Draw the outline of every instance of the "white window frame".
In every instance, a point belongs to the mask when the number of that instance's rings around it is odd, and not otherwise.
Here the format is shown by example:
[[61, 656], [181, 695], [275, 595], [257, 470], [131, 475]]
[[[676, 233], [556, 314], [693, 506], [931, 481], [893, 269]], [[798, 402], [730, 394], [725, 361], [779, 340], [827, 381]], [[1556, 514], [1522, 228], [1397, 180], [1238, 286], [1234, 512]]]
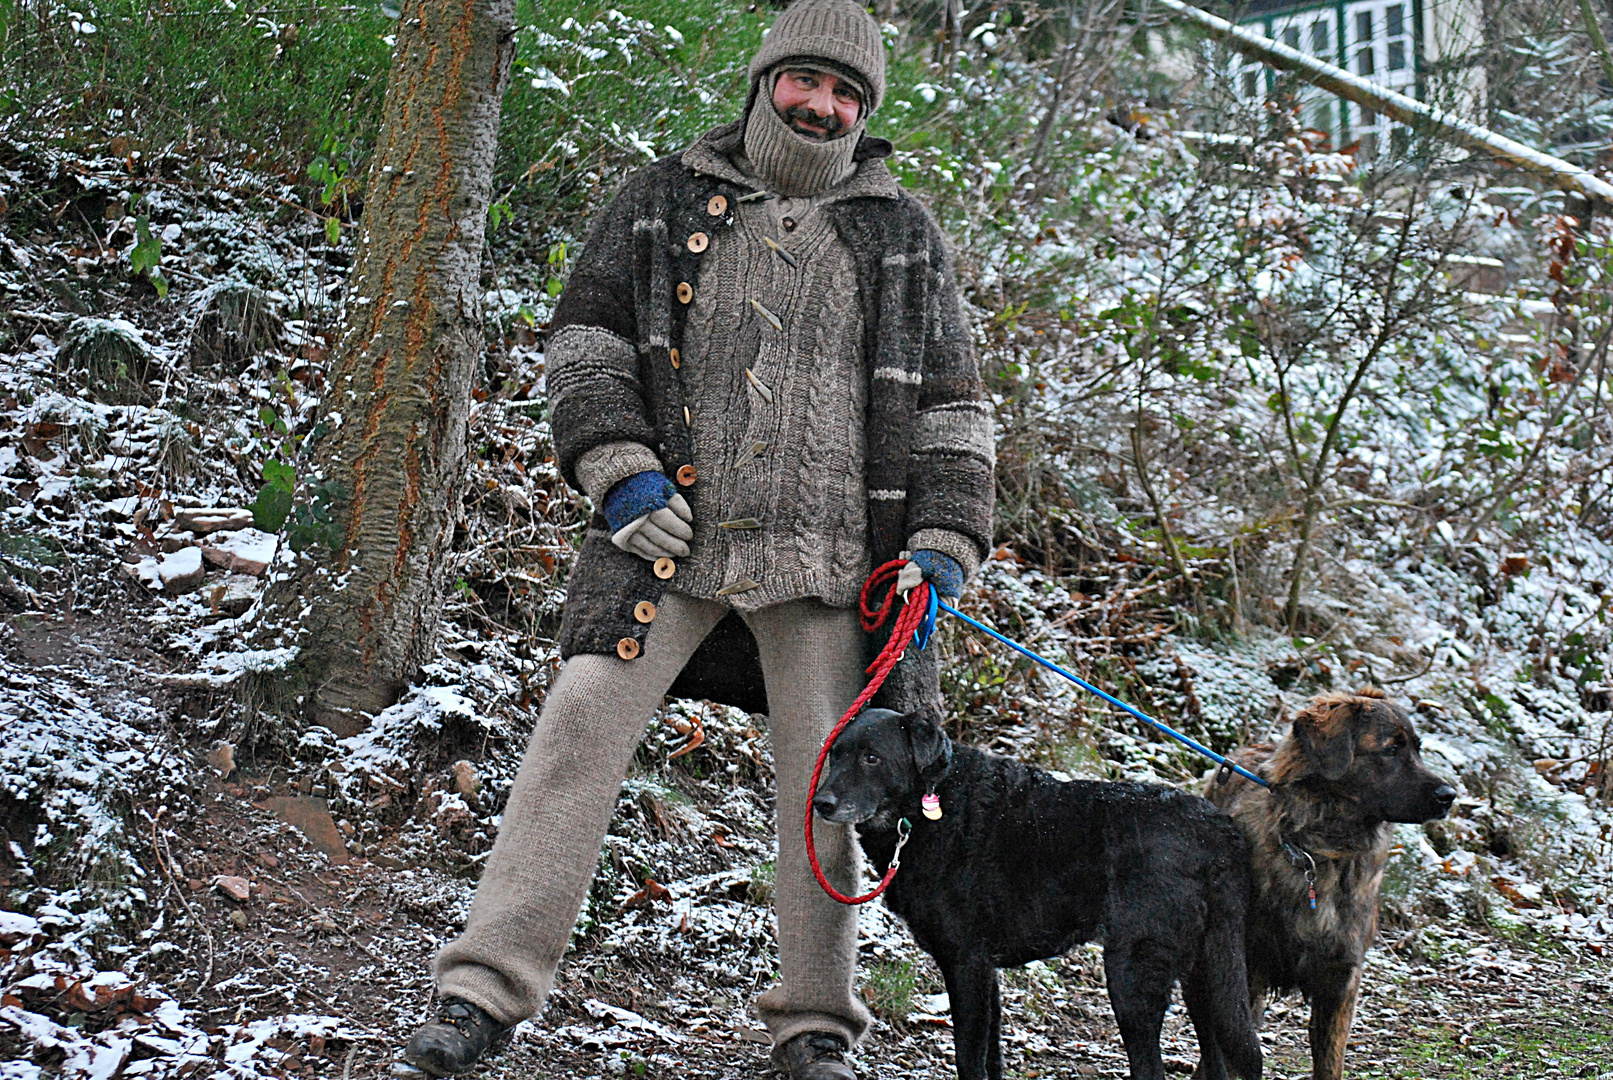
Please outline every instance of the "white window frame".
[[[1343, 5], [1342, 52], [1347, 70], [1378, 85], [1415, 97], [1416, 61], [1415, 11], [1411, 0], [1357, 0]], [[1345, 104], [1348, 116], [1347, 141], [1358, 141], [1374, 149], [1363, 156], [1370, 156], [1378, 146], [1387, 145], [1396, 126], [1385, 116], [1370, 112], [1355, 104]], [[1391, 8], [1399, 8], [1401, 33], [1392, 37], [1388, 34], [1388, 15]], [[1392, 45], [1400, 45], [1401, 68], [1390, 70]], [[1364, 15], [1370, 18], [1371, 32], [1365, 39], [1360, 36], [1359, 19]], [[1372, 72], [1362, 72], [1361, 55], [1365, 51], [1372, 58]]]
[[[1290, 30], [1298, 30], [1298, 51], [1330, 63], [1337, 63], [1340, 34], [1337, 6], [1330, 5], [1271, 17], [1264, 31], [1274, 40], [1293, 46], [1286, 36]], [[1341, 129], [1338, 108], [1343, 103], [1330, 94], [1307, 84], [1297, 88], [1296, 99], [1301, 106], [1300, 115], [1303, 125], [1327, 131], [1330, 137], [1337, 138]], [[1323, 48], [1315, 48], [1314, 30], [1318, 24], [1326, 28], [1327, 40]], [[1330, 117], [1320, 124], [1316, 112], [1319, 106], [1326, 106]]]

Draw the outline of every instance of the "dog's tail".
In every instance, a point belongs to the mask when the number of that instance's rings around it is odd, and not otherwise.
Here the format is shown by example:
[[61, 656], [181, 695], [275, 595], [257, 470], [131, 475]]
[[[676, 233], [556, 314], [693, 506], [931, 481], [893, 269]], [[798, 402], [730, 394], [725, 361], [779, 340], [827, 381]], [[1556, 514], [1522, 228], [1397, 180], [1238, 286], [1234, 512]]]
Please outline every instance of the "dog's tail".
[[1204, 1011], [1229, 1073], [1245, 1080], [1260, 1080], [1262, 1072], [1262, 1050], [1250, 1003], [1245, 950], [1245, 922], [1250, 890], [1246, 858], [1234, 858], [1229, 855], [1220, 860], [1211, 878], [1202, 948], [1194, 978], [1202, 993]]

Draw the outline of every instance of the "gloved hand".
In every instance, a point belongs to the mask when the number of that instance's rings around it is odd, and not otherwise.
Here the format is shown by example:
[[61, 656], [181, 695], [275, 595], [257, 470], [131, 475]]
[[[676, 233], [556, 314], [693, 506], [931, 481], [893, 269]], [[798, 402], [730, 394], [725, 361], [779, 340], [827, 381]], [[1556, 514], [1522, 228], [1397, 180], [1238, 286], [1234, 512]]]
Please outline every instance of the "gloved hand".
[[952, 557], [944, 553], [929, 549], [921, 549], [913, 552], [910, 559], [899, 572], [896, 586], [899, 593], [904, 596], [922, 581], [928, 580], [941, 596], [956, 598], [960, 595], [963, 584], [963, 567]]
[[644, 471], [628, 477], [614, 485], [606, 495], [602, 509], [612, 531], [612, 542], [621, 549], [650, 560], [666, 557], [683, 558], [689, 554], [687, 541], [692, 539], [692, 511], [671, 481], [658, 471]]

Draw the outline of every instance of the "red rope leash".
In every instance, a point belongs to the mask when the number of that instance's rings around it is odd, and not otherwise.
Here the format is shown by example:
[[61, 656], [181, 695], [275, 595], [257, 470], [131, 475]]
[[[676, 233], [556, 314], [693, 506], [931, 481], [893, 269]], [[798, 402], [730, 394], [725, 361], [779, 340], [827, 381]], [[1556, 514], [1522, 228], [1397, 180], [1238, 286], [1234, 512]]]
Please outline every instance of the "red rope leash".
[[[874, 900], [887, 889], [897, 871], [898, 863], [894, 859], [877, 887], [863, 896], [849, 897], [835, 890], [822, 870], [815, 849], [813, 829], [813, 802], [823, 767], [832, 746], [844, 729], [880, 688], [898, 661], [926, 616], [929, 582], [923, 582], [910, 593], [884, 649], [866, 670], [871, 676], [870, 682], [827, 736], [819, 753], [809, 786], [805, 812], [805, 835], [808, 860], [817, 882], [830, 897], [843, 904], [858, 905]], [[886, 563], [875, 570], [864, 583], [859, 600], [861, 622], [865, 631], [872, 632], [882, 625], [893, 609], [897, 598], [895, 581], [906, 561], [898, 559]], [[870, 592], [888, 583], [889, 589], [879, 608], [870, 608]]]

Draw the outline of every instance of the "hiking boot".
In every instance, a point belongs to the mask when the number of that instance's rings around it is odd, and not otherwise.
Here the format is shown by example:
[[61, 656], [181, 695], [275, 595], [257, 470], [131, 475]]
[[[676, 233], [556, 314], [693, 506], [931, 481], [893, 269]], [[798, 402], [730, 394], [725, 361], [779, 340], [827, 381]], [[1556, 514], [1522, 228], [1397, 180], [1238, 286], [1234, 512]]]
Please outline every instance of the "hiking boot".
[[792, 1038], [775, 1052], [775, 1061], [787, 1074], [790, 1080], [857, 1080], [856, 1075], [847, 1062], [848, 1044], [840, 1035], [824, 1032], [806, 1032]]
[[403, 1054], [408, 1063], [435, 1076], [452, 1076], [468, 1071], [508, 1029], [480, 1007], [461, 999], [449, 997], [439, 1001], [436, 1019], [416, 1029]]

